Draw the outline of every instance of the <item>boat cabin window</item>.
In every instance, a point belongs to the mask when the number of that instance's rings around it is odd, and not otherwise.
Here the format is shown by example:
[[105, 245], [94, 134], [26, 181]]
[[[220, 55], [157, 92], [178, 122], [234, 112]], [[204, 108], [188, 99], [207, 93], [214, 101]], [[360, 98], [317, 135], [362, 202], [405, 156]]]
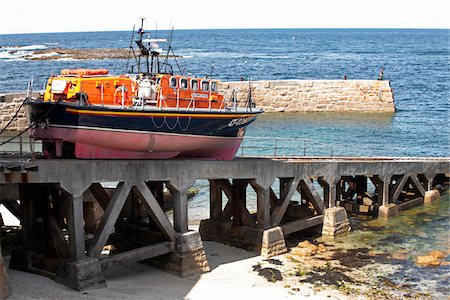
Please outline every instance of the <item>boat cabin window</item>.
[[176, 88], [177, 86], [177, 78], [175, 77], [171, 77], [170, 80], [170, 87], [172, 88]]
[[186, 78], [180, 78], [180, 88], [183, 89], [187, 89], [188, 87], [188, 79]]
[[198, 90], [199, 86], [198, 84], [198, 80], [191, 80], [191, 86], [192, 90]]
[[216, 81], [212, 81], [211, 84], [211, 91], [214, 92], [218, 91], [218, 83]]
[[202, 85], [201, 86], [203, 91], [209, 91], [209, 81], [202, 81]]

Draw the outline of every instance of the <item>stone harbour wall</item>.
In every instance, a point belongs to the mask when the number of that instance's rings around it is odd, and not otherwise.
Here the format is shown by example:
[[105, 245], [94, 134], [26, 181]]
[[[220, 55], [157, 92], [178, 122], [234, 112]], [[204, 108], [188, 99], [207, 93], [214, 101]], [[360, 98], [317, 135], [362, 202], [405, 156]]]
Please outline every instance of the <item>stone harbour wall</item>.
[[[395, 106], [393, 92], [389, 81], [367, 80], [275, 80], [271, 81], [251, 81], [253, 102], [266, 112], [351, 112], [390, 113], [395, 112]], [[25, 95], [13, 94], [0, 96], [0, 129], [4, 128], [20, 106]], [[220, 88], [228, 101], [234, 89], [236, 91], [241, 107], [247, 98], [249, 89], [249, 82], [222, 82]], [[15, 120], [14, 118], [7, 131], [16, 131], [25, 129], [27, 125], [25, 111], [23, 106]]]
[[0, 102], [0, 131], [4, 128], [14, 116], [18, 109], [20, 108], [20, 111], [18, 113], [16, 118], [10, 124], [7, 129], [9, 131], [19, 131], [25, 129], [27, 126], [27, 122], [26, 118], [25, 109], [23, 106], [21, 108], [20, 107], [24, 99], [24, 95], [7, 95], [10, 97], [4, 97], [2, 102]]
[[[252, 90], [252, 97], [257, 107], [261, 108], [266, 112], [354, 112], [387, 113], [395, 112], [395, 106], [393, 92], [389, 81], [367, 80], [284, 80], [280, 81], [255, 81], [251, 82]], [[242, 102], [247, 98], [249, 87], [249, 82], [223, 82], [221, 85], [221, 91], [225, 94], [226, 100], [230, 99], [233, 89], [238, 90], [237, 95], [238, 99]]]

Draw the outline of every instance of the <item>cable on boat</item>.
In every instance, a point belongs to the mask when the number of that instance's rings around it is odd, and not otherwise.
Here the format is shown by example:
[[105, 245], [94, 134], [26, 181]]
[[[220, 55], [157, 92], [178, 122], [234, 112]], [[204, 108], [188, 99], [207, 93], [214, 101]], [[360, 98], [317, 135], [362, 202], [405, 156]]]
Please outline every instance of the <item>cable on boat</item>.
[[[16, 135], [1, 143], [0, 142], [0, 146], [2, 146], [10, 142], [16, 138], [19, 137], [31, 128], [36, 124], [42, 122], [42, 119], [46, 117], [61, 101], [61, 99], [57, 101], [54, 106], [51, 107], [39, 118], [38, 122], [34, 122], [31, 124], [25, 129], [20, 132]], [[23, 101], [22, 105], [23, 105], [28, 98], [27, 98]]]
[[10, 121], [9, 121], [3, 129], [1, 129], [0, 134], [2, 134], [9, 126], [12, 122], [17, 116], [19, 112], [23, 106], [25, 102], [28, 98], [25, 98], [22, 102], [21, 104]]

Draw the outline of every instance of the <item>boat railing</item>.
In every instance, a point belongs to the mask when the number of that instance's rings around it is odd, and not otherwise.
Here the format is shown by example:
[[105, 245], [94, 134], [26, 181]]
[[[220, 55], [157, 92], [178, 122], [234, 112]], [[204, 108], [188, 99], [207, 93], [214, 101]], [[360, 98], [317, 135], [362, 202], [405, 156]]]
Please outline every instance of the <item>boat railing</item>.
[[315, 140], [303, 138], [290, 138], [268, 137], [256, 137], [250, 136], [244, 138], [241, 144], [240, 150], [238, 152], [239, 156], [246, 157], [259, 156], [257, 157], [266, 156], [276, 157], [299, 156], [334, 156], [334, 149], [331, 145]]

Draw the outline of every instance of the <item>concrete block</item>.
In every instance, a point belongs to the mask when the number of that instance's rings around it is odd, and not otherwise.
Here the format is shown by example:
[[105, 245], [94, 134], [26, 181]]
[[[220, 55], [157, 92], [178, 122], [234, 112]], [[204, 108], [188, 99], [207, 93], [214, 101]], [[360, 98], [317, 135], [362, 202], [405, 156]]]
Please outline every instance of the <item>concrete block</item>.
[[329, 236], [333, 237], [339, 235], [349, 232], [351, 229], [350, 225], [345, 208], [343, 207], [333, 207], [325, 210], [324, 219], [322, 231], [322, 235]]
[[264, 231], [263, 233], [261, 245], [260, 255], [264, 257], [271, 257], [282, 254], [287, 253], [287, 249], [286, 246], [283, 232], [281, 227], [274, 227], [276, 228], [271, 228]]
[[381, 218], [389, 218], [393, 217], [398, 216], [399, 212], [398, 207], [394, 204], [392, 203], [385, 206], [384, 205], [379, 207], [378, 217]]
[[101, 266], [99, 260], [94, 258], [86, 258], [86, 259], [74, 262], [63, 262], [57, 274], [56, 281], [67, 286], [79, 291], [90, 289], [106, 287], [106, 282], [101, 270]]
[[211, 271], [210, 270], [206, 255], [203, 248], [203, 244], [199, 232], [194, 231], [190, 231], [183, 234], [177, 234], [176, 240], [175, 251], [172, 253], [165, 255], [146, 261], [150, 264], [155, 265], [169, 272], [177, 275], [181, 277], [184, 277], [196, 274], [200, 274]]
[[440, 197], [440, 192], [437, 190], [429, 190], [431, 191], [426, 191], [425, 194], [424, 200], [424, 204], [429, 204], [439, 199]]

